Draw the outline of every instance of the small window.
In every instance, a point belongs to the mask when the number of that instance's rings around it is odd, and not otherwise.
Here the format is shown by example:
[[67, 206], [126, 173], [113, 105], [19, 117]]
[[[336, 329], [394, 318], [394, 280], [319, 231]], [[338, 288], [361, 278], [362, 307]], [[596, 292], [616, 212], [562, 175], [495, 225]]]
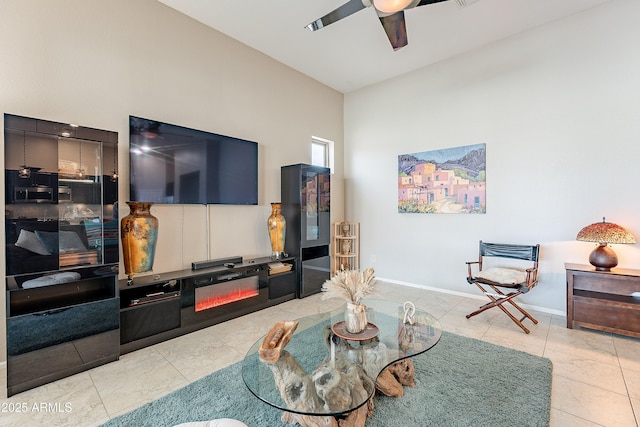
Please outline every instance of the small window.
[[312, 152], [311, 161], [312, 165], [318, 166], [327, 167], [328, 163], [328, 144], [322, 141], [312, 140]]
[[332, 169], [333, 165], [333, 141], [331, 141], [315, 137], [312, 137], [311, 146], [311, 164], [317, 166], [328, 167]]

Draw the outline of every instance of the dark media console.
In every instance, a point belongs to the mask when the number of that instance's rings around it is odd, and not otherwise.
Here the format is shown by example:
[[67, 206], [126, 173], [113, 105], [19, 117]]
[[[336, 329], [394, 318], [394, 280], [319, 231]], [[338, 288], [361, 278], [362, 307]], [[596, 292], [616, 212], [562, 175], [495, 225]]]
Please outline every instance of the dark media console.
[[295, 299], [298, 286], [297, 269], [297, 258], [291, 257], [276, 260], [292, 268], [288, 271], [271, 272], [268, 265], [277, 261], [269, 257], [259, 258], [244, 261], [240, 256], [217, 260], [211, 260], [194, 263], [190, 269], [135, 278], [131, 281], [124, 279], [119, 281], [120, 303], [120, 354], [127, 353], [148, 346], [290, 300]]

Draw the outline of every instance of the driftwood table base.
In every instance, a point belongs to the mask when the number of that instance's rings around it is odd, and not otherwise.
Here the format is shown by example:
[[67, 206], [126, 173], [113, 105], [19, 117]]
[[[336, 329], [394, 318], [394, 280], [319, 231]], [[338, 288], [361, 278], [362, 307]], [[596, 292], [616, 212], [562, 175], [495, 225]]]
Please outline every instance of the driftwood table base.
[[290, 424], [298, 424], [303, 427], [363, 427], [367, 418], [372, 414], [373, 408], [373, 396], [368, 402], [358, 409], [342, 417], [324, 416], [317, 416], [304, 415], [288, 412], [283, 412], [281, 419], [284, 422]]
[[[284, 423], [291, 424], [298, 424], [302, 427], [364, 427], [367, 418], [373, 413], [374, 406], [373, 395], [365, 405], [343, 417], [303, 415], [284, 411], [281, 418]], [[409, 359], [404, 359], [393, 364], [381, 373], [376, 383], [376, 391], [391, 397], [402, 397], [404, 393], [403, 386], [415, 386], [414, 369], [413, 364]]]
[[297, 322], [278, 322], [266, 336], [259, 351], [262, 361], [267, 364], [273, 375], [276, 387], [290, 410], [309, 413], [342, 412], [354, 406], [354, 402], [362, 402], [368, 396], [372, 396], [361, 407], [342, 416], [304, 415], [298, 413], [285, 411], [281, 418], [283, 422], [290, 424], [298, 424], [303, 427], [364, 427], [367, 418], [372, 414], [374, 406], [373, 400], [374, 388], [381, 393], [393, 397], [400, 397], [404, 394], [403, 385], [411, 386], [415, 385], [413, 364], [407, 358], [394, 363], [382, 371], [373, 385], [372, 378], [388, 363], [389, 357], [386, 346], [379, 345], [357, 352], [345, 351], [350, 348], [349, 343], [331, 341], [335, 338], [329, 330], [325, 330], [325, 339], [328, 346], [339, 345], [342, 351], [338, 352], [334, 360], [327, 361], [318, 366], [313, 373], [307, 374], [292, 355], [284, 349], [297, 326]]
[[403, 386], [415, 387], [414, 368], [413, 363], [408, 359], [403, 359], [403, 360], [396, 362], [380, 373], [376, 382], [376, 390], [384, 395], [392, 397], [402, 397], [404, 393]]

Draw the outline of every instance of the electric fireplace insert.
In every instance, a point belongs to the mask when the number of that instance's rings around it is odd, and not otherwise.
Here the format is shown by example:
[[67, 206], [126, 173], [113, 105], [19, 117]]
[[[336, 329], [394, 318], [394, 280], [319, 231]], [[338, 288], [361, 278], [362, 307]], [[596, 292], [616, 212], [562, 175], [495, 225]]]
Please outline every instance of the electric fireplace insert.
[[219, 271], [217, 272], [184, 280], [182, 294], [182, 320], [183, 326], [197, 324], [222, 317], [233, 317], [237, 312], [268, 300], [268, 288], [266, 283], [261, 283], [258, 267], [248, 267], [248, 268]]

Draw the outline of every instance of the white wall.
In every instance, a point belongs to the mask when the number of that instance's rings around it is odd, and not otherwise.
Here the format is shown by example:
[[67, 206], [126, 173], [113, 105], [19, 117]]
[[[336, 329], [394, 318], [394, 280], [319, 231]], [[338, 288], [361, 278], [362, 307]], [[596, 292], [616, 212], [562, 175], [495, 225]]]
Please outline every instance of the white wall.
[[[335, 173], [332, 178], [332, 215], [337, 221], [343, 218], [342, 152], [343, 122], [343, 95], [217, 32], [154, 0], [28, 0], [1, 0], [0, 5], [0, 50], [3, 65], [0, 69], [0, 112], [71, 123], [119, 132], [120, 217], [127, 215], [128, 185], [128, 118], [130, 114], [259, 142], [259, 206], [153, 206], [152, 213], [159, 218], [160, 226], [154, 273], [190, 268], [191, 261], [238, 255], [248, 257], [269, 255], [271, 250], [266, 227], [271, 202], [280, 201], [280, 166], [296, 163], [309, 163], [311, 158], [310, 142], [313, 135], [333, 140], [336, 148]], [[4, 326], [0, 326], [0, 344], [4, 339]], [[3, 255], [0, 270], [5, 272]], [[5, 307], [3, 292], [0, 304]]]
[[[580, 228], [603, 218], [624, 226], [640, 240], [640, 200], [637, 196], [638, 164], [640, 157], [640, 59], [636, 41], [640, 39], [640, 1], [618, 0], [461, 56], [345, 96], [345, 149], [346, 219], [361, 222], [361, 265], [374, 266], [378, 277], [459, 292], [479, 294], [466, 283], [465, 261], [477, 259], [478, 240], [541, 244], [540, 285], [522, 299], [527, 304], [561, 312], [565, 310], [565, 262], [586, 263], [593, 244], [573, 240]], [[472, 144], [487, 143], [487, 214], [478, 215], [450, 214], [397, 214], [397, 155]], [[640, 268], [639, 244], [614, 246], [622, 267]]]

